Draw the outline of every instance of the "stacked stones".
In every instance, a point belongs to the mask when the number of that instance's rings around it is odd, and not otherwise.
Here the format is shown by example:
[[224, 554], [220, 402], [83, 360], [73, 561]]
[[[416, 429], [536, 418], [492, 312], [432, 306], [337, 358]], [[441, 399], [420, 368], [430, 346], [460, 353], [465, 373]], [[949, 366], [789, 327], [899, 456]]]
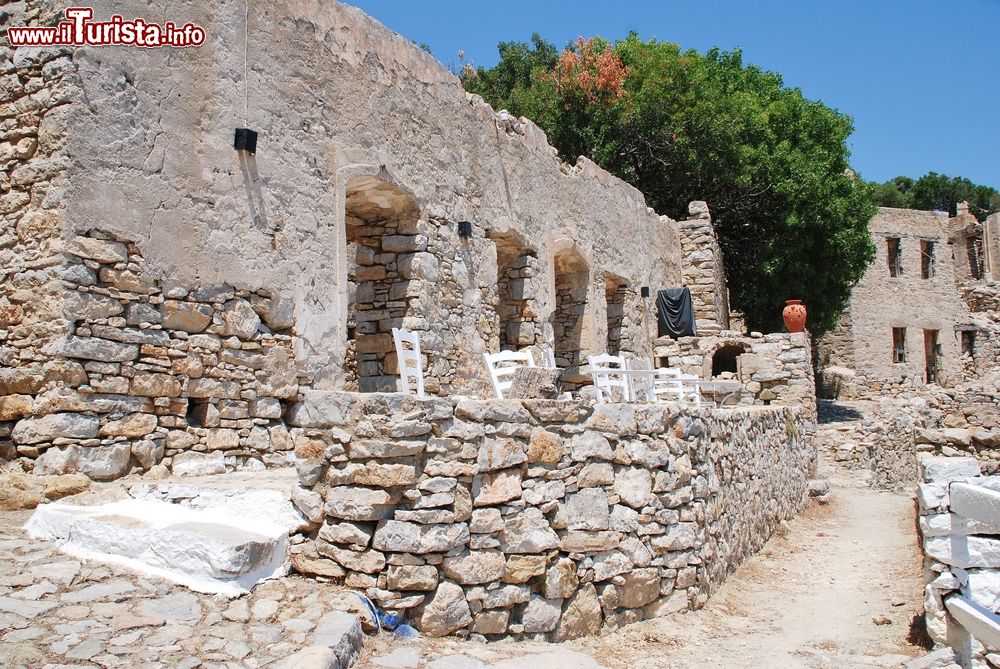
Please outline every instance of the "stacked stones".
[[[66, 182], [63, 177], [69, 162], [64, 141], [74, 82], [71, 49], [10, 48], [0, 46], [0, 460], [17, 457], [10, 436], [14, 421], [31, 410], [23, 395], [36, 392], [43, 384], [56, 384], [74, 376], [75, 371], [59, 361], [47, 361], [37, 349], [65, 333], [58, 296], [60, 255], [60, 222], [64, 215]], [[23, 8], [25, 19], [48, 25], [56, 14], [56, 9]]]
[[594, 405], [586, 402], [537, 400], [491, 402], [309, 391], [286, 413], [298, 454], [299, 485], [292, 500], [315, 527], [296, 547], [291, 563], [301, 571], [343, 580], [346, 586], [363, 590], [383, 608], [400, 612], [427, 635], [463, 634], [561, 640], [704, 604], [710, 591], [745, 558], [760, 548], [778, 523], [801, 508], [815, 453], [801, 409], [784, 407], [682, 412], [664, 405]]
[[[924, 570], [926, 582], [924, 602], [927, 631], [934, 642], [950, 646], [966, 654], [971, 650], [975, 660], [986, 660], [992, 668], [1000, 665], [1000, 653], [988, 653], [979, 642], [968, 643], [961, 626], [948, 615], [943, 600], [951, 593], [959, 592], [970, 600], [994, 613], [1000, 613], [1000, 542], [996, 538], [998, 528], [959, 515], [952, 508], [951, 485], [960, 482], [995, 490], [1000, 489], [1000, 478], [980, 476], [980, 465], [972, 458], [948, 458], [924, 456], [920, 463], [921, 482], [918, 487], [919, 525], [924, 555]], [[975, 662], [970, 666], [983, 666]]]
[[[556, 307], [552, 319], [555, 341], [555, 354], [557, 366], [561, 368], [572, 368], [581, 365], [581, 340], [583, 335], [584, 319], [589, 289], [589, 273], [585, 271], [556, 272]], [[577, 381], [570, 377], [569, 381]]]
[[[415, 262], [426, 262], [427, 236], [413, 233], [416, 221], [387, 220], [368, 222], [350, 218], [348, 222], [348, 257], [354, 261], [349, 277], [356, 287], [348, 324], [349, 345], [346, 353], [347, 388], [364, 392], [395, 390], [398, 370], [391, 329], [402, 325], [410, 300], [408, 267]], [[401, 234], [400, 225], [410, 234]]]
[[[202, 286], [191, 289], [146, 278], [144, 261], [136, 246], [97, 232], [65, 241], [61, 268], [64, 322], [70, 331], [41, 349], [51, 362], [24, 365], [5, 372], [6, 391], [21, 390], [0, 399], [0, 412], [17, 455], [34, 461], [35, 473], [44, 474], [80, 471], [96, 479], [114, 479], [135, 468], [149, 469], [167, 457], [176, 473], [213, 473], [252, 459], [268, 464], [284, 464], [293, 445], [282, 422], [281, 400], [295, 399], [299, 389], [292, 358], [291, 301], [224, 285]], [[46, 364], [60, 365], [64, 374], [53, 380], [46, 375]]]
[[[498, 296], [497, 314], [499, 322], [500, 350], [514, 350], [534, 345], [544, 345], [545, 341], [543, 327], [539, 322], [540, 310], [534, 296], [538, 292], [532, 289], [532, 281], [540, 274], [540, 262], [535, 254], [526, 252], [517, 255], [506, 263], [500, 262], [497, 290]], [[498, 257], [503, 247], [498, 242]]]
[[722, 346], [737, 345], [748, 351], [738, 358], [738, 379], [743, 385], [742, 404], [755, 404], [759, 405], [778, 404], [803, 407], [810, 415], [815, 416], [816, 397], [809, 336], [805, 333], [778, 333], [746, 337], [732, 331], [724, 331], [714, 337], [683, 337], [676, 340], [665, 337], [655, 341], [654, 355], [661, 363], [707, 380], [711, 377], [713, 353]]
[[682, 254], [682, 268], [684, 284], [690, 290], [698, 334], [703, 336], [717, 334], [729, 328], [728, 307], [728, 296], [721, 250], [716, 238], [707, 203], [695, 200], [689, 204], [690, 219], [682, 221], [677, 225]]

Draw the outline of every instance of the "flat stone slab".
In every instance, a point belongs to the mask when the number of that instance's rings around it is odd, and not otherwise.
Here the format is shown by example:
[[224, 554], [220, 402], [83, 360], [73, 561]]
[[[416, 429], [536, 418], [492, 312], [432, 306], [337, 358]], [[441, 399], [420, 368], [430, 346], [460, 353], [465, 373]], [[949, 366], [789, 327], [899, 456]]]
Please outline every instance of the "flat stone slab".
[[121, 565], [139, 572], [164, 578], [179, 583], [199, 592], [220, 593], [232, 597], [248, 592], [257, 582], [285, 574], [288, 527], [257, 517], [245, 517], [208, 509], [196, 509], [158, 501], [127, 499], [97, 506], [80, 506], [65, 504], [49, 504], [39, 507], [24, 528], [32, 538], [53, 541], [64, 552], [78, 557]]

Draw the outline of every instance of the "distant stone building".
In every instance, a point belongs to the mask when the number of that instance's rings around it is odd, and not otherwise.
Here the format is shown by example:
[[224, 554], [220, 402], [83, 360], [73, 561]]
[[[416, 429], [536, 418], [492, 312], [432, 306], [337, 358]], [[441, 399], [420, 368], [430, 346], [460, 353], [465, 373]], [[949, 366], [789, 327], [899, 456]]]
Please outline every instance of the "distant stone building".
[[[882, 207], [869, 224], [877, 256], [852, 293], [850, 303], [837, 327], [817, 342], [816, 352], [821, 392], [828, 395], [861, 395], [890, 392], [931, 383], [948, 386], [996, 365], [995, 328], [990, 316], [993, 311], [982, 296], [982, 288], [990, 293], [989, 279], [996, 270], [997, 247], [996, 214], [981, 225], [962, 203], [953, 219], [944, 213]], [[979, 301], [969, 301], [970, 292], [980, 295]]]

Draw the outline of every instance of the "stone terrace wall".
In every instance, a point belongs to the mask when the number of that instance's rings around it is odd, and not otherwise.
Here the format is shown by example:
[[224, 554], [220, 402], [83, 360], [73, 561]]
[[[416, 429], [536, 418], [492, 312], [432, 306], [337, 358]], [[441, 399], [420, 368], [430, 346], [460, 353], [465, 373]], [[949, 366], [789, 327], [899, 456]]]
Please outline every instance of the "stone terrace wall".
[[675, 340], [660, 337], [655, 343], [655, 355], [660, 365], [675, 368], [705, 380], [712, 379], [712, 360], [714, 352], [725, 346], [744, 347], [745, 353], [739, 356], [736, 378], [744, 385], [740, 403], [748, 405], [764, 405], [777, 404], [802, 407], [814, 420], [816, 415], [816, 397], [809, 336], [805, 333], [776, 333], [753, 337], [747, 337], [731, 331], [724, 331], [713, 337], [686, 337]]
[[[966, 654], [970, 651], [981, 663], [984, 647], [978, 642], [970, 644], [963, 628], [948, 613], [943, 600], [950, 594], [957, 592], [992, 612], [1000, 613], [997, 591], [1000, 586], [1000, 542], [996, 538], [997, 529], [955, 513], [951, 507], [951, 483], [961, 482], [1000, 490], [1000, 478], [980, 476], [980, 464], [969, 458], [950, 458], [924, 457], [920, 463], [921, 480], [917, 490], [920, 538], [924, 554], [925, 594], [924, 599], [925, 617], [928, 634], [935, 643], [950, 646]], [[969, 666], [995, 666], [995, 662], [988, 665], [975, 662]]]
[[712, 589], [767, 540], [778, 523], [802, 508], [815, 453], [803, 411], [787, 407], [686, 411], [663, 405], [596, 405], [573, 401], [422, 400], [397, 394], [358, 395], [312, 391], [286, 414], [297, 449], [300, 486], [293, 491], [293, 501], [317, 527], [295, 550], [293, 565], [300, 571], [344, 580], [347, 586], [365, 590], [381, 607], [402, 612], [426, 635], [473, 634], [559, 640], [597, 633], [601, 629], [703, 605]]
[[[68, 332], [33, 351], [30, 333], [14, 329], [7, 331], [5, 346], [34, 355], [0, 374], [0, 431], [0, 453], [6, 460], [18, 456], [34, 461], [35, 472], [43, 474], [81, 471], [100, 481], [120, 477], [134, 468], [146, 470], [166, 459], [175, 473], [216, 473], [238, 464], [260, 467], [287, 463], [293, 446], [282, 420], [283, 400], [294, 400], [300, 392], [292, 354], [291, 301], [259, 291], [238, 290], [228, 285], [183, 286], [146, 279], [145, 262], [136, 245], [94, 233], [65, 240], [61, 259], [60, 321]], [[55, 379], [48, 372], [52, 368], [63, 370]]]
[[678, 229], [682, 259], [682, 271], [685, 285], [690, 289], [698, 334], [702, 336], [716, 334], [729, 328], [729, 316], [728, 293], [722, 253], [716, 237], [708, 206], [705, 202], [696, 201], [689, 204], [690, 219], [679, 222]]

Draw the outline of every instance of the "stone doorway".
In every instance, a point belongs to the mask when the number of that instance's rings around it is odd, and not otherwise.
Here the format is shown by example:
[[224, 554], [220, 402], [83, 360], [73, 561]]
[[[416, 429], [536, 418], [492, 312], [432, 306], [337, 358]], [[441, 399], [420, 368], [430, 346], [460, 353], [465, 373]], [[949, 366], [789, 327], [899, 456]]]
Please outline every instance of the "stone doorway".
[[517, 233], [492, 233], [488, 236], [495, 242], [497, 254], [497, 281], [498, 303], [496, 309], [499, 320], [499, 336], [500, 350], [515, 350], [542, 343], [544, 339], [537, 302], [534, 298], [536, 291], [531, 288], [539, 273], [539, 262], [536, 250], [528, 246]]
[[626, 305], [629, 300], [629, 285], [627, 280], [618, 276], [608, 275], [605, 280], [606, 313], [607, 327], [607, 353], [611, 355], [617, 355], [625, 348], [624, 343], [627, 339], [625, 319]]
[[427, 237], [417, 234], [418, 209], [413, 197], [383, 179], [370, 176], [358, 176], [347, 184], [345, 213], [348, 277], [347, 342], [345, 361], [345, 388], [350, 391], [371, 392], [393, 392], [397, 390], [398, 370], [391, 331], [393, 327], [402, 327], [410, 309], [409, 281], [405, 276], [405, 269], [415, 253], [426, 250]]
[[554, 259], [556, 305], [552, 317], [554, 337], [555, 360], [558, 367], [566, 368], [570, 371], [563, 379], [572, 382], [583, 382], [587, 379], [578, 374], [582, 359], [582, 352], [587, 346], [587, 331], [585, 317], [588, 299], [590, 274], [588, 265], [582, 255], [573, 247], [558, 252]]

